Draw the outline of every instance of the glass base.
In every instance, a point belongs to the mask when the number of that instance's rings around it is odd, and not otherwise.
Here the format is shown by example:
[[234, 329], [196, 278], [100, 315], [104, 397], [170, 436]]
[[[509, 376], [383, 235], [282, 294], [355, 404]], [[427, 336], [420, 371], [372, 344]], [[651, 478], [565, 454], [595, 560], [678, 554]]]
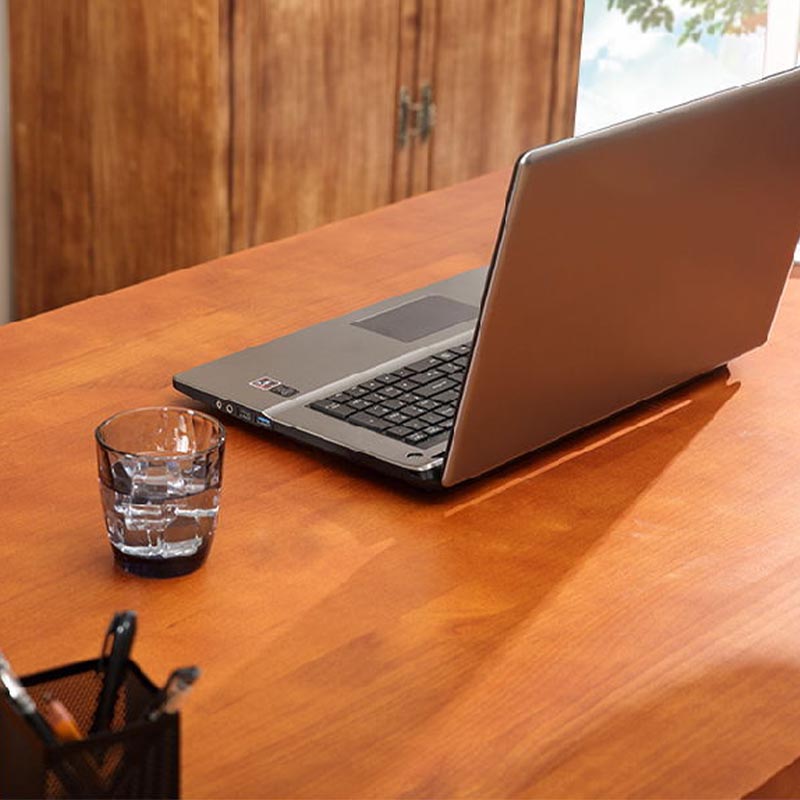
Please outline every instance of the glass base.
[[112, 546], [115, 564], [126, 573], [147, 578], [168, 578], [181, 576], [193, 572], [205, 563], [210, 549], [210, 543], [206, 543], [190, 556], [159, 557], [149, 558], [125, 554]]

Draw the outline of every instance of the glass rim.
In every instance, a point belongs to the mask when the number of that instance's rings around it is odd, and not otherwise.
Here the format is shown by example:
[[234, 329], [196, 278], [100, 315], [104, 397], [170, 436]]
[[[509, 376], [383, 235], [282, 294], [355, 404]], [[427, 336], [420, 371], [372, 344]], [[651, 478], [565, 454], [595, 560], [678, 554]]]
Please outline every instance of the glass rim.
[[[94, 432], [96, 443], [104, 450], [123, 456], [139, 457], [146, 455], [149, 459], [166, 460], [172, 460], [206, 455], [222, 447], [226, 440], [226, 431], [224, 425], [216, 418], [202, 411], [180, 406], [158, 405], [154, 406], [145, 406], [122, 410], [110, 416], [97, 425]], [[185, 453], [132, 452], [114, 447], [104, 440], [103, 431], [107, 426], [121, 417], [148, 411], [175, 411], [198, 417], [210, 422], [214, 427], [217, 433], [217, 441], [211, 446], [200, 449], [195, 449]]]

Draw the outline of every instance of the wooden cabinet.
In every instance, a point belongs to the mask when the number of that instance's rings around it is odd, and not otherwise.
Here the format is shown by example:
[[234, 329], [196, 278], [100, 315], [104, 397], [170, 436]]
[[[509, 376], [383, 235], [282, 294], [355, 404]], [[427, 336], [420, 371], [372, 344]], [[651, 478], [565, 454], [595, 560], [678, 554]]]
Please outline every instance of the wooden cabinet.
[[14, 167], [14, 272], [16, 315], [25, 316], [219, 255], [228, 251], [227, 175], [228, 141], [226, 113], [220, 113], [226, 84], [220, 71], [222, 49], [217, 0], [120, 0], [10, 0], [12, 142]]
[[[14, 164], [16, 314], [24, 316], [236, 250], [288, 235], [510, 164], [521, 150], [570, 134], [572, 128], [582, 13], [582, 0], [191, 0], [9, 0]], [[408, 128], [401, 146], [401, 120]]]
[[233, 249], [239, 249], [302, 231], [391, 202], [399, 25], [398, 0], [244, 0], [233, 5], [232, 69], [233, 169], [232, 193]]
[[559, 4], [555, 1], [505, 0], [501, 4], [490, 0], [440, 0], [433, 57], [432, 78], [437, 106], [435, 135], [431, 141], [430, 187], [440, 188], [510, 164], [520, 151], [551, 140], [552, 100], [557, 81], [555, 70], [559, 39]]

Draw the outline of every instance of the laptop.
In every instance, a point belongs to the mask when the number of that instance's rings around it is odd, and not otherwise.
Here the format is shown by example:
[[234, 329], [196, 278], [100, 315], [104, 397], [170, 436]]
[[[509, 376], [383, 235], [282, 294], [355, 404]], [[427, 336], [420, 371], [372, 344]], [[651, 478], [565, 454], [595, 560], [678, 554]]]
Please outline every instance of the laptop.
[[254, 427], [292, 438], [429, 489], [454, 486], [711, 370], [766, 341], [800, 236], [800, 69], [522, 154], [516, 164], [491, 264], [176, 374], [173, 385], [180, 391]]

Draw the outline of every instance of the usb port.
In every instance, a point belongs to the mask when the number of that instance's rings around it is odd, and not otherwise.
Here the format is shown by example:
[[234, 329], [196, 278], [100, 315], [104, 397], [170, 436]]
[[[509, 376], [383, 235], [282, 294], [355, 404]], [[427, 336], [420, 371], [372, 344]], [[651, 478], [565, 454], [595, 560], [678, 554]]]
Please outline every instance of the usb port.
[[254, 421], [255, 416], [253, 412], [245, 408], [239, 407], [237, 410], [237, 416], [241, 419], [250, 423]]
[[256, 423], [263, 426], [268, 428], [272, 428], [272, 421], [268, 418], [262, 415], [258, 415], [256, 418]]

